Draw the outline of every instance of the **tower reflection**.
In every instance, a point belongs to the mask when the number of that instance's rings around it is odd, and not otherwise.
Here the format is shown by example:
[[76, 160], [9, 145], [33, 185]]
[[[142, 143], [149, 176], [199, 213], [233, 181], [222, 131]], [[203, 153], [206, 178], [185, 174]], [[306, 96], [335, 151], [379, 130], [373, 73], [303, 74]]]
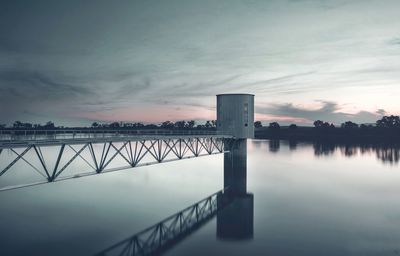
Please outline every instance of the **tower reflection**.
[[247, 192], [247, 139], [231, 139], [225, 143], [225, 151], [229, 151], [229, 153], [225, 153], [224, 160], [224, 187], [230, 188], [217, 196], [217, 202], [218, 206], [221, 210], [217, 212], [217, 238], [224, 240], [238, 240], [253, 239], [253, 234], [254, 198], [253, 194]]

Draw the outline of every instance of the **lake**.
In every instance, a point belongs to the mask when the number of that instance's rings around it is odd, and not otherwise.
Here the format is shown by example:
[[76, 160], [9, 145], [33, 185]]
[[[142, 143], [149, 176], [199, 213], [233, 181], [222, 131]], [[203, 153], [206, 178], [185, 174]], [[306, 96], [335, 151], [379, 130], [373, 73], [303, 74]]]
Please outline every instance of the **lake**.
[[[247, 144], [247, 192], [252, 194], [254, 198], [252, 237], [245, 239], [222, 239], [217, 234], [217, 218], [215, 217], [167, 251], [165, 255], [385, 255], [400, 255], [400, 208], [399, 199], [400, 191], [399, 148], [388, 146], [356, 146], [299, 142], [256, 140], [249, 140]], [[142, 167], [77, 179], [8, 191], [0, 192], [0, 255], [93, 255], [120, 241], [125, 239], [200, 200], [222, 189], [224, 185], [224, 156], [220, 154]], [[27, 172], [29, 167], [21, 165], [19, 169], [9, 176]], [[2, 157], [11, 159], [12, 155], [3, 153]]]

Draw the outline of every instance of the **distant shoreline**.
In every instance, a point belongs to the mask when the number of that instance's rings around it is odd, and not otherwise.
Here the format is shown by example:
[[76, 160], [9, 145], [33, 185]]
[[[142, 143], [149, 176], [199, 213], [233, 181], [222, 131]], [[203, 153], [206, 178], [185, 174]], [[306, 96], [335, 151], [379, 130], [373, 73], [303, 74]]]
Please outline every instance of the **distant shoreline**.
[[362, 128], [354, 129], [334, 128], [322, 129], [324, 128], [306, 127], [298, 127], [295, 129], [290, 129], [286, 127], [282, 127], [279, 129], [271, 129], [267, 127], [255, 128], [255, 139], [267, 139], [290, 140], [311, 141], [344, 142], [386, 142], [400, 142], [400, 130], [398, 129], [383, 128], [361, 129]]

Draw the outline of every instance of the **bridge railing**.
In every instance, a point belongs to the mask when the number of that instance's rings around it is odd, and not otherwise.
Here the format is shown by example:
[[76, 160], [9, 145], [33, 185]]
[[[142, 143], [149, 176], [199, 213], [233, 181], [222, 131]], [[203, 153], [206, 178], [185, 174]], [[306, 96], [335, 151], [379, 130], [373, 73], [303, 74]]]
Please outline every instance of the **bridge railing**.
[[221, 135], [215, 130], [203, 130], [189, 129], [185, 130], [171, 129], [147, 129], [143, 130], [131, 129], [48, 129], [44, 130], [40, 129], [5, 129], [0, 131], [0, 141], [30, 140], [49, 139], [63, 139], [86, 138], [97, 138], [126, 136], [157, 135], [163, 135], [167, 136], [172, 135]]

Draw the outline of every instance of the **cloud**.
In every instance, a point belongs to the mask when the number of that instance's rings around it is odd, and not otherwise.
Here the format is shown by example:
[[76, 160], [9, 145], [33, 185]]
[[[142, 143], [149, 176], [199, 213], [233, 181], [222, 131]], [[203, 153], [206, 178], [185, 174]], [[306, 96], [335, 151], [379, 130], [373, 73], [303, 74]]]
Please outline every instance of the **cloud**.
[[391, 38], [393, 39], [389, 40], [389, 45], [398, 45], [396, 46], [400, 45], [400, 37], [394, 37], [396, 38]]
[[90, 90], [84, 87], [70, 84], [62, 82], [58, 82], [53, 80], [47, 76], [35, 71], [15, 70], [4, 71], [4, 70], [0, 72], [0, 101], [6, 101], [15, 100], [19, 101], [28, 100], [38, 100], [42, 101], [64, 99], [88, 95], [90, 94]]
[[289, 3], [300, 4], [306, 4], [308, 5], [320, 7], [322, 9], [326, 10], [335, 9], [343, 6], [349, 3], [345, 0], [333, 0], [335, 1], [329, 0], [288, 0]]
[[383, 116], [387, 114], [387, 112], [383, 109], [378, 109], [376, 112], [377, 114]]
[[[389, 0], [383, 4], [379, 1], [313, 0], [229, 1], [170, 1], [155, 4], [147, 1], [87, 2], [66, 1], [61, 3], [45, 0], [38, 4], [9, 1], [0, 10], [2, 21], [0, 25], [0, 107], [0, 119], [18, 117], [25, 113], [39, 113], [45, 117], [50, 110], [52, 115], [64, 118], [78, 113], [82, 115], [105, 112], [114, 119], [122, 112], [126, 118], [151, 116], [153, 111], [186, 109], [201, 117], [215, 110], [215, 94], [236, 92], [254, 93], [259, 104], [275, 101], [295, 103], [265, 106], [260, 110], [271, 118], [290, 119], [301, 122], [318, 118], [331, 121], [354, 118], [366, 118], [361, 122], [368, 122], [384, 112], [374, 113], [364, 111], [354, 114], [342, 113], [341, 102], [348, 102], [361, 109], [379, 107], [394, 113], [399, 111], [396, 97], [399, 93], [399, 59], [398, 14], [399, 0]], [[294, 105], [312, 101], [317, 98], [325, 100], [319, 109], [307, 109]], [[180, 119], [183, 111], [176, 111], [176, 118]], [[13, 112], [3, 111], [6, 107]]]
[[386, 111], [382, 109], [379, 109], [375, 112], [371, 112], [362, 110], [356, 113], [346, 113], [341, 111], [342, 106], [335, 102], [327, 101], [317, 101], [322, 105], [315, 109], [311, 109], [300, 107], [298, 107], [291, 103], [279, 104], [271, 104], [268, 106], [260, 106], [256, 107], [256, 112], [263, 115], [269, 115], [276, 116], [278, 121], [281, 120], [289, 122], [311, 123], [316, 120], [321, 120], [338, 124], [342, 123], [349, 120], [359, 123], [373, 123], [384, 115]]
[[60, 78], [56, 79], [37, 71], [33, 71], [21, 69], [7, 70], [0, 70], [0, 122], [4, 122], [11, 123], [16, 120], [39, 122], [44, 122], [50, 120], [57, 121], [64, 120], [63, 125], [68, 120], [74, 122], [73, 118], [69, 118], [68, 111], [73, 112], [76, 107], [82, 99], [96, 95], [92, 90], [80, 85], [64, 82], [69, 79]]

